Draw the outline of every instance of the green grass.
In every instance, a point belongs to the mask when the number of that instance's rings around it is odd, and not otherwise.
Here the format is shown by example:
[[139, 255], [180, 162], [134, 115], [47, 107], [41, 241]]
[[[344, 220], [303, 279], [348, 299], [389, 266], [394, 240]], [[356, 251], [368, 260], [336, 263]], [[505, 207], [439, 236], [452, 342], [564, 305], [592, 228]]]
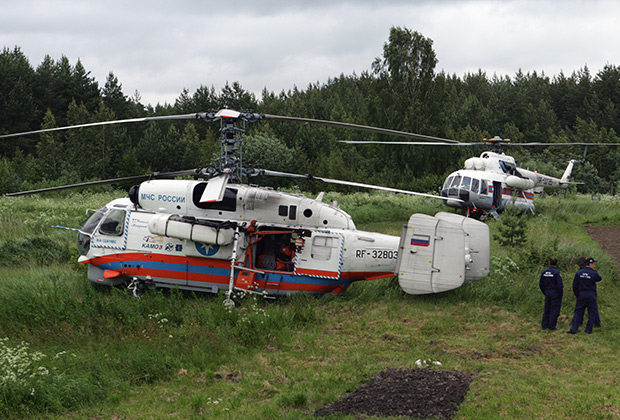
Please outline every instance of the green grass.
[[[546, 418], [614, 419], [620, 416], [617, 345], [620, 337], [620, 297], [617, 266], [581, 228], [586, 223], [613, 225], [620, 223], [620, 202], [607, 198], [600, 202], [588, 196], [548, 197], [535, 201], [540, 214], [527, 220], [528, 242], [519, 249], [503, 248], [493, 241], [491, 276], [442, 295], [405, 296], [393, 278], [353, 284], [344, 295], [318, 298], [300, 295], [274, 302], [245, 298], [238, 309], [225, 310], [221, 297], [159, 290], [135, 300], [127, 290], [94, 287], [86, 280], [84, 268], [76, 264], [75, 233], [51, 229], [50, 225], [80, 226], [86, 207], [97, 208], [115, 197], [114, 193], [92, 195], [67, 195], [60, 198], [0, 199], [0, 305], [0, 419], [40, 418], [63, 419], [102, 418], [255, 419], [276, 418], [308, 419], [316, 409], [336, 400], [387, 367], [413, 368], [418, 358], [441, 361], [443, 369], [471, 372], [476, 377], [455, 419]], [[381, 194], [328, 195], [351, 213], [359, 228], [397, 234], [412, 212], [434, 213], [443, 209], [424, 199]], [[578, 255], [595, 255], [603, 280], [598, 294], [603, 327], [590, 335], [566, 335], [575, 301], [569, 288]], [[565, 281], [565, 297], [557, 333], [539, 331], [542, 301], [537, 279], [549, 256], [558, 256]], [[488, 221], [492, 233], [497, 232], [497, 221]], [[358, 415], [333, 418], [354, 419]]]

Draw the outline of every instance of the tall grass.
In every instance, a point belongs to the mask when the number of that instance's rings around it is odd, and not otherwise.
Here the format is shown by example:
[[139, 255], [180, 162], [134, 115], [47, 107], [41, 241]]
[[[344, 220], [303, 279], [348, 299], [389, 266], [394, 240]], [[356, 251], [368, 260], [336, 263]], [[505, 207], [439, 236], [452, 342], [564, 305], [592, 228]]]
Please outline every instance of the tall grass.
[[[387, 366], [412, 367], [417, 358], [441, 360], [447, 368], [471, 371], [480, 377], [461, 410], [461, 418], [532, 418], [552, 411], [553, 417], [610, 418], [620, 405], [620, 394], [584, 378], [591, 371], [607, 382], [606, 370], [620, 368], [615, 358], [620, 319], [614, 308], [620, 301], [617, 267], [583, 231], [583, 223], [618, 224], [620, 205], [615, 200], [592, 201], [591, 197], [546, 198], [536, 201], [541, 214], [527, 218], [528, 242], [521, 248], [504, 248], [493, 242], [490, 277], [448, 293], [424, 296], [404, 295], [395, 279], [354, 283], [342, 296], [311, 297], [303, 294], [272, 302], [247, 295], [236, 310], [224, 308], [221, 297], [171, 291], [153, 291], [136, 300], [126, 289], [98, 288], [86, 281], [84, 269], [75, 263], [74, 232], [51, 230], [52, 223], [79, 227], [86, 207], [97, 208], [119, 195], [110, 193], [95, 196], [67, 195], [61, 198], [0, 199], [0, 240], [0, 249], [10, 251], [0, 266], [0, 418], [38, 417], [79, 418], [107, 417], [159, 418], [174, 412], [177, 418], [309, 418], [315, 408], [332, 401]], [[569, 290], [578, 255], [595, 255], [604, 279], [599, 293], [604, 333], [590, 337], [598, 344], [595, 351], [584, 341], [541, 335], [538, 329], [542, 300], [537, 279], [549, 256], [559, 257], [566, 287], [561, 322], [570, 321], [574, 299]], [[412, 212], [432, 213], [444, 209], [417, 197], [359, 193], [350, 195], [329, 194], [351, 213], [361, 230], [381, 224], [381, 229], [397, 234]], [[584, 398], [588, 385], [601, 391], [592, 414]], [[511, 383], [512, 399], [499, 396], [507, 381]], [[547, 407], [547, 398], [560, 398], [565, 407]], [[497, 232], [497, 221], [488, 221], [492, 233]]]

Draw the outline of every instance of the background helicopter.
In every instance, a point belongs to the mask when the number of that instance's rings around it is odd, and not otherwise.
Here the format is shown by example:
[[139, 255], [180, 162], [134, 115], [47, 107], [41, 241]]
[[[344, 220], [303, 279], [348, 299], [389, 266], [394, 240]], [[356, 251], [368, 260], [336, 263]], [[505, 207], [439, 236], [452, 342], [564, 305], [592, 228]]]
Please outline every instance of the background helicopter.
[[538, 142], [520, 143], [510, 143], [510, 139], [503, 139], [497, 136], [480, 142], [468, 143], [445, 139], [441, 142], [388, 142], [366, 141], [341, 141], [350, 144], [373, 144], [455, 146], [493, 145], [493, 151], [485, 151], [480, 156], [467, 159], [464, 164], [464, 168], [451, 173], [445, 180], [441, 189], [441, 196], [447, 198], [442, 202], [448, 206], [464, 212], [467, 216], [480, 217], [488, 212], [498, 219], [498, 214], [508, 207], [513, 207], [521, 211], [535, 212], [534, 195], [548, 188], [552, 189], [565, 188], [572, 184], [581, 184], [576, 182], [571, 182], [571, 175], [575, 164], [582, 164], [585, 160], [585, 152], [582, 160], [570, 159], [561, 179], [517, 167], [515, 159], [511, 156], [505, 154], [502, 149], [504, 145], [527, 146], [585, 146], [587, 151], [587, 146], [616, 146], [620, 144], [616, 143], [543, 143]]
[[[146, 180], [130, 190], [128, 198], [114, 200], [92, 214], [78, 232], [79, 261], [89, 265], [88, 278], [95, 283], [114, 285], [130, 282], [130, 287], [136, 295], [149, 286], [168, 287], [216, 293], [226, 289], [230, 304], [234, 290], [244, 290], [271, 296], [285, 295], [296, 292], [337, 293], [344, 291], [353, 281], [377, 279], [397, 275], [402, 289], [409, 294], [437, 293], [460, 287], [464, 282], [482, 279], [489, 274], [489, 232], [486, 224], [454, 214], [438, 213], [435, 217], [416, 213], [411, 216], [400, 237], [357, 230], [351, 217], [334, 203], [323, 203], [321, 194], [317, 199], [241, 184], [242, 178], [260, 175], [313, 179], [325, 182], [444, 199], [439, 196], [340, 180], [243, 167], [241, 134], [245, 124], [264, 120], [287, 121], [327, 125], [408, 137], [427, 137], [404, 132], [330, 121], [241, 112], [225, 109], [211, 112], [100, 122], [5, 135], [1, 138], [100, 125], [141, 122], [165, 119], [195, 119], [220, 122], [222, 153], [217, 166], [127, 178], [121, 178], [8, 194], [12, 196], [130, 180]], [[209, 178], [208, 182], [201, 179], [194, 180], [154, 179], [190, 175]]]

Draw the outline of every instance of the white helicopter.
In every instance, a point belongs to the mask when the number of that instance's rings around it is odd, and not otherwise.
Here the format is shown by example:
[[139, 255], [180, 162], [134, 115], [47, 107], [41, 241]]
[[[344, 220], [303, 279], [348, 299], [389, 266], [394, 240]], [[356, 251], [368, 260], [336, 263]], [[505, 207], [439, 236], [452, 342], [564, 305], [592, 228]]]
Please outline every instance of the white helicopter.
[[587, 151], [587, 146], [617, 146], [619, 143], [542, 143], [538, 142], [520, 143], [509, 143], [510, 139], [503, 139], [497, 136], [482, 142], [466, 143], [445, 139], [440, 142], [390, 142], [368, 141], [342, 141], [343, 143], [358, 144], [424, 145], [443, 146], [451, 146], [494, 145], [494, 151], [483, 152], [480, 156], [467, 159], [464, 164], [464, 168], [451, 173], [446, 179], [441, 189], [441, 196], [445, 198], [443, 204], [464, 212], [467, 216], [478, 218], [487, 213], [491, 214], [496, 218], [505, 209], [512, 206], [521, 211], [535, 212], [534, 195], [548, 188], [553, 189], [566, 188], [570, 185], [581, 184], [577, 182], [571, 182], [571, 176], [574, 165], [583, 163], [585, 159], [581, 160], [570, 159], [561, 179], [517, 167], [515, 159], [502, 151], [501, 145], [532, 146], [585, 146]]
[[[114, 200], [92, 214], [81, 229], [63, 228], [78, 231], [79, 262], [88, 264], [88, 277], [92, 282], [114, 286], [127, 283], [137, 296], [149, 287], [175, 288], [214, 293], [226, 291], [226, 304], [234, 304], [234, 292], [245, 291], [272, 297], [300, 292], [320, 293], [341, 293], [354, 281], [379, 279], [397, 275], [402, 289], [409, 294], [439, 293], [460, 287], [465, 282], [479, 280], [488, 275], [490, 262], [489, 229], [484, 223], [451, 213], [439, 213], [434, 216], [413, 213], [400, 237], [357, 230], [351, 217], [334, 203], [322, 203], [323, 193], [316, 199], [238, 183], [242, 176], [266, 175], [313, 179], [320, 181], [444, 199], [443, 197], [384, 187], [317, 177], [241, 167], [241, 129], [235, 124], [267, 120], [294, 121], [373, 131], [386, 134], [420, 137], [410, 133], [337, 122], [225, 110], [215, 112], [103, 122], [6, 135], [0, 138], [81, 127], [165, 119], [196, 119], [221, 122], [222, 155], [218, 166], [127, 179], [145, 181], [130, 190], [129, 197]], [[128, 178], [123, 178], [7, 194], [11, 196], [123, 181]], [[155, 177], [173, 177], [179, 175], [196, 175], [210, 180], [149, 179]]]
[[[575, 159], [570, 160], [561, 178], [553, 177], [517, 167], [516, 163], [514, 158], [499, 151], [490, 151], [484, 152], [478, 157], [473, 157], [465, 160], [464, 169], [453, 172], [445, 181], [440, 194], [448, 199], [443, 202], [453, 208], [466, 210], [467, 215], [477, 216], [484, 212], [489, 212], [496, 217], [498, 213], [510, 206], [522, 211], [535, 212], [534, 199], [534, 194], [542, 192], [546, 188], [567, 188], [572, 183], [570, 179], [574, 165], [583, 162]], [[494, 137], [487, 141], [496, 145], [511, 140]]]

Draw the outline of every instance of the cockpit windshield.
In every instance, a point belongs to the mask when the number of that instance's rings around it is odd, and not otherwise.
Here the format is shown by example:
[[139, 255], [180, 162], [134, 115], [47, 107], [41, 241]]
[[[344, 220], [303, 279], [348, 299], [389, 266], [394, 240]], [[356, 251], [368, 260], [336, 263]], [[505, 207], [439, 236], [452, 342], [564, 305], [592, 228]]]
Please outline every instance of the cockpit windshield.
[[96, 227], [107, 211], [107, 207], [103, 206], [101, 209], [94, 211], [89, 209], [89, 212], [93, 212], [88, 218], [82, 227], [81, 231], [89, 234], [93, 232]]
[[470, 189], [471, 179], [472, 178], [465, 176], [467, 177], [463, 177], [462, 185], [462, 189], [468, 190]]
[[85, 256], [90, 248], [90, 236], [101, 220], [107, 211], [107, 207], [104, 206], [100, 209], [96, 211], [90, 210], [88, 212], [93, 212], [88, 218], [81, 229], [78, 235], [77, 242], [78, 250], [81, 255]]

